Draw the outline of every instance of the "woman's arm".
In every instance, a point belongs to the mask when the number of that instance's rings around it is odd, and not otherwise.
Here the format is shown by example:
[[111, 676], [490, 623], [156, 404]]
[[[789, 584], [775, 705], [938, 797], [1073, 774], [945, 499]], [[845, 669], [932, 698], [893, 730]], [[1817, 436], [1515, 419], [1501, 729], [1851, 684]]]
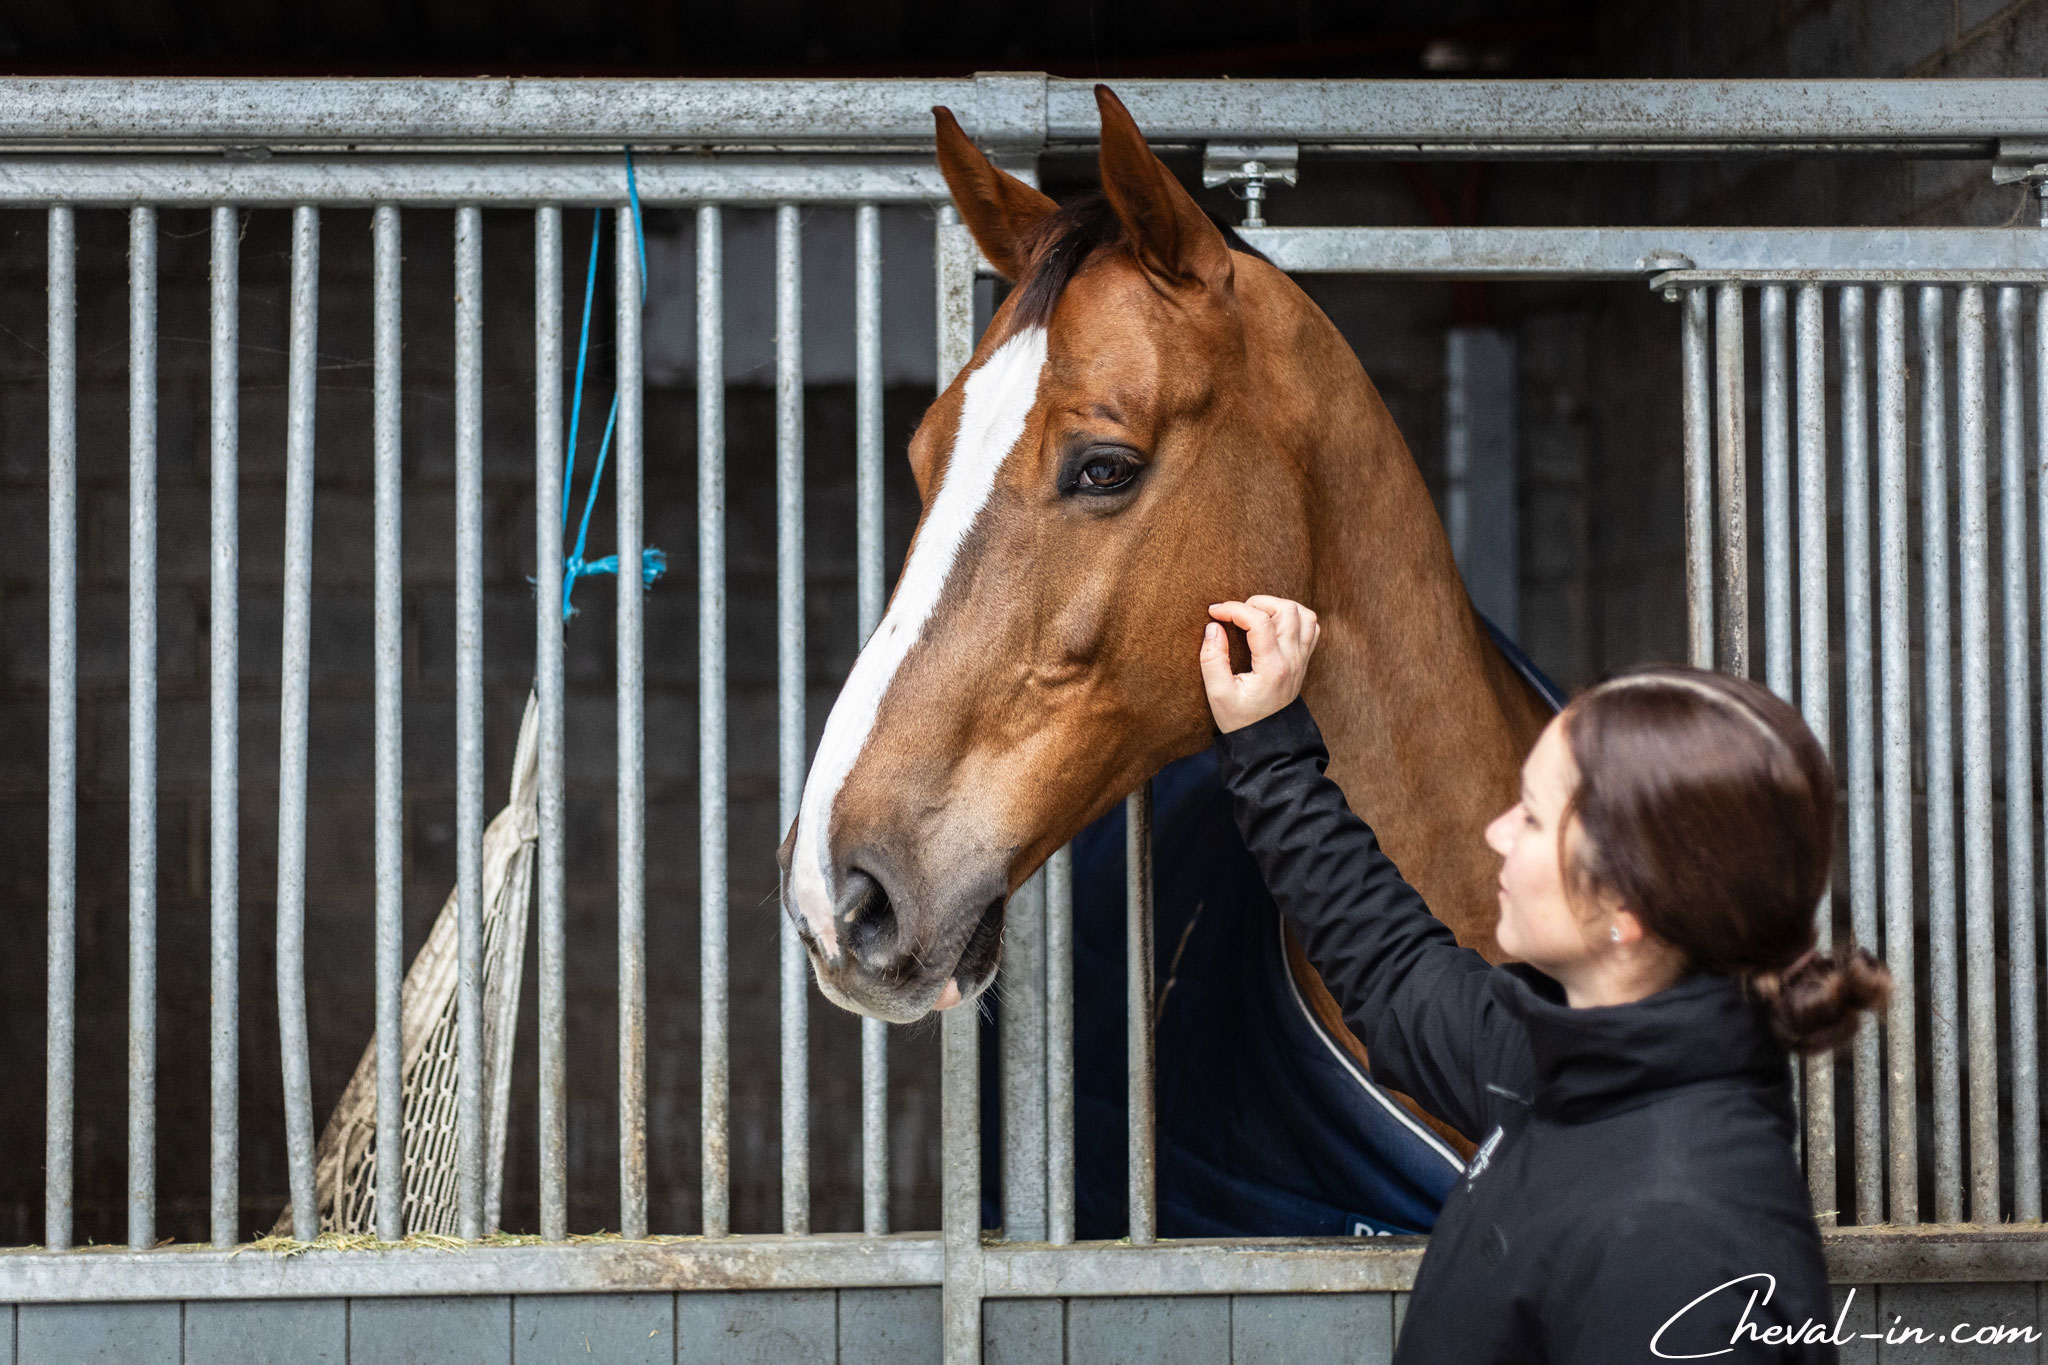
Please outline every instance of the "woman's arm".
[[1367, 1047], [1374, 1074], [1475, 1139], [1491, 1127], [1501, 1098], [1488, 1084], [1521, 1086], [1531, 1071], [1525, 1030], [1504, 1009], [1490, 988], [1491, 967], [1477, 952], [1459, 947], [1450, 929], [1434, 918], [1324, 771], [1329, 758], [1316, 724], [1297, 694], [1318, 632], [1312, 613], [1292, 602], [1255, 596], [1246, 603], [1223, 603], [1211, 611], [1245, 627], [1255, 665], [1251, 673], [1231, 674], [1216, 626], [1203, 648], [1204, 678], [1219, 725], [1219, 775], [1233, 799], [1236, 819], [1270, 890], [1349, 1023]]

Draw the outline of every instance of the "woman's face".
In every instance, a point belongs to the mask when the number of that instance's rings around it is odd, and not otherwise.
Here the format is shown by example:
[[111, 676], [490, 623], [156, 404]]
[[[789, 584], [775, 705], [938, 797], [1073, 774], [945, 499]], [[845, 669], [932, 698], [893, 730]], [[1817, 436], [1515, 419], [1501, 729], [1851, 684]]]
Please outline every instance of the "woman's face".
[[[1560, 850], [1559, 828], [1578, 777], [1560, 716], [1547, 725], [1522, 768], [1521, 800], [1489, 824], [1485, 836], [1490, 847], [1504, 859], [1499, 879], [1498, 945], [1508, 956], [1528, 963], [1554, 977], [1571, 974], [1594, 954], [1587, 925], [1567, 899]], [[1575, 826], [1562, 844], [1567, 856], [1576, 856], [1579, 832]]]

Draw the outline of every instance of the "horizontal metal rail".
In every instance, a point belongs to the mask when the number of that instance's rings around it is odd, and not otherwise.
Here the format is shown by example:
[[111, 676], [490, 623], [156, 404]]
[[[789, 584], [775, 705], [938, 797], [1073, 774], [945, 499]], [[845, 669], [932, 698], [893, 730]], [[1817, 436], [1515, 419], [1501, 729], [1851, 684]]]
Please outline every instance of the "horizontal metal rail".
[[[294, 204], [436, 206], [547, 203], [624, 204], [626, 187], [617, 149], [603, 156], [526, 158], [442, 157], [281, 158], [249, 161], [217, 158], [28, 156], [0, 159], [0, 206], [43, 206], [55, 201], [87, 207], [125, 207], [131, 204], [281, 206]], [[639, 194], [644, 204], [905, 203], [944, 199], [944, 183], [927, 155], [914, 160], [800, 161], [767, 158], [640, 155], [634, 160]]]
[[[293, 1254], [180, 1246], [142, 1253], [119, 1249], [0, 1252], [0, 1301], [33, 1303], [286, 1298], [598, 1293], [938, 1286], [946, 1268], [942, 1238], [929, 1234], [812, 1234], [799, 1237], [596, 1239], [569, 1245], [486, 1244], [458, 1250], [410, 1246], [371, 1250], [312, 1250]], [[1427, 1240], [1423, 1237], [1169, 1240], [1144, 1247], [1117, 1242], [988, 1245], [983, 1252], [980, 1291], [983, 1298], [1404, 1291], [1411, 1289]], [[1900, 1282], [2024, 1282], [2048, 1279], [2048, 1240], [2033, 1229], [1967, 1227], [1827, 1230], [1821, 1234], [1830, 1277], [1837, 1284]]]
[[1456, 228], [1242, 228], [1241, 236], [1283, 270], [1306, 273], [1327, 272], [1389, 274], [1428, 278], [1557, 279], [1639, 278], [1653, 274], [1674, 284], [1713, 283], [1737, 275], [1746, 280], [1806, 281], [1838, 277], [1873, 282], [1895, 274], [1914, 281], [1940, 279], [1953, 272], [1979, 272], [2002, 281], [2048, 278], [2048, 242], [2042, 234], [2001, 229], [1921, 228], [1662, 228], [1658, 227]]
[[[802, 147], [889, 144], [929, 147], [935, 103], [955, 108], [978, 141], [1003, 147], [1094, 143], [1099, 133], [1093, 82], [1026, 73], [986, 73], [974, 77], [930, 80], [342, 79], [338, 80], [34, 78], [0, 81], [0, 146], [305, 146], [339, 150], [381, 145], [570, 147], [614, 144]], [[1990, 155], [2001, 138], [2048, 135], [2048, 84], [2028, 80], [1374, 81], [1132, 79], [1117, 81], [1115, 89], [1153, 140], [1274, 140], [1390, 155], [1491, 151], [1509, 155], [1553, 148], [1590, 155], [1664, 148], [1725, 154], [1743, 150], [1914, 151], [1916, 155]]]

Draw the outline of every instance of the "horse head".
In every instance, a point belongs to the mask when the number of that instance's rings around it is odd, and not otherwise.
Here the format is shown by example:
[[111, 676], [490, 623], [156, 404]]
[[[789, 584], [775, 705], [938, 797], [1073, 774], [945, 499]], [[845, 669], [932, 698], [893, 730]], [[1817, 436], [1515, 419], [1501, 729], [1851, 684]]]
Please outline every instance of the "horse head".
[[1214, 731], [1195, 662], [1209, 603], [1253, 591], [1306, 596], [1308, 483], [1294, 448], [1316, 409], [1314, 365], [1285, 361], [1311, 303], [1277, 270], [1229, 243], [1152, 151], [1122, 103], [1100, 86], [1102, 194], [1064, 206], [990, 164], [946, 109], [936, 109], [938, 160], [963, 223], [991, 264], [1015, 285], [968, 364], [926, 413], [908, 448], [924, 511], [886, 614], [860, 654], [826, 723], [795, 821], [779, 851], [782, 896], [828, 998], [862, 1013], [902, 1023], [974, 997], [996, 972], [1006, 898], [1054, 851], [1166, 763], [1207, 746]]

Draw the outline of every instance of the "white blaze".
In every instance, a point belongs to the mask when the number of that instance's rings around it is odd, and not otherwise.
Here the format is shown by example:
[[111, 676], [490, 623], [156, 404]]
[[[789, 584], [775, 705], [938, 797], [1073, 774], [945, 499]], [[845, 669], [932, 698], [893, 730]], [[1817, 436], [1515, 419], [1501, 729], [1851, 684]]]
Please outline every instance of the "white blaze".
[[829, 832], [832, 804], [866, 743], [892, 681], [944, 595], [959, 550], [993, 491], [996, 475], [1022, 435], [1035, 400], [1047, 349], [1044, 328], [1022, 329], [998, 347], [985, 364], [967, 378], [955, 440], [943, 477], [885, 616], [861, 652], [829, 716], [803, 792], [791, 872], [794, 901], [825, 952], [837, 954]]

